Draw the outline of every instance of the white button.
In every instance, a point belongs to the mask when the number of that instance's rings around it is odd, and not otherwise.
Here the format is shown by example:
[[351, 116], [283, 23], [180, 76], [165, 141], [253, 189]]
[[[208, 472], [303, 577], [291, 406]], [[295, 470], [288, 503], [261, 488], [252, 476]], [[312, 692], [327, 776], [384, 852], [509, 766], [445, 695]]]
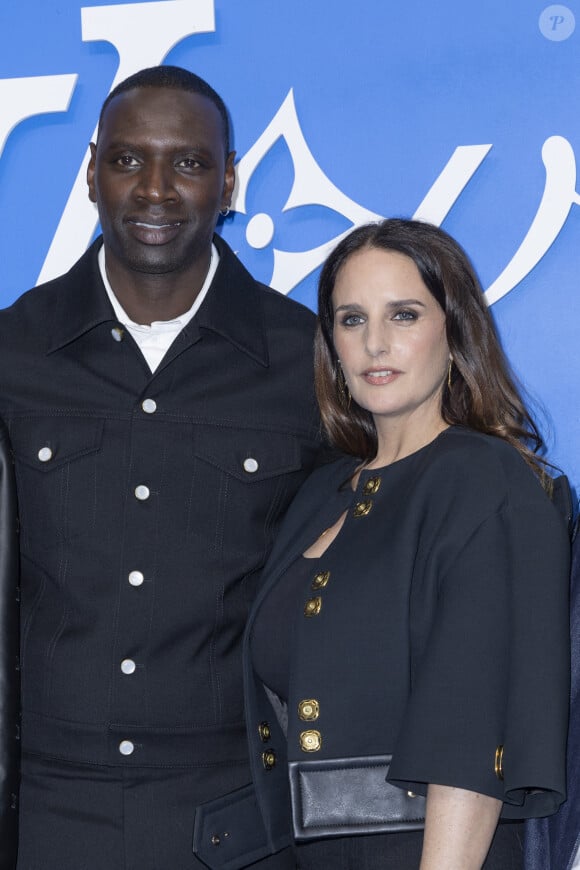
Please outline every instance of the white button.
[[128, 740], [123, 740], [119, 745], [119, 751], [122, 755], [127, 756], [131, 755], [133, 753], [135, 748], [133, 742]]
[[143, 584], [144, 580], [144, 576], [142, 572], [136, 570], [130, 572], [128, 576], [129, 583], [133, 586], [137, 587]]
[[123, 339], [123, 335], [124, 331], [119, 327], [115, 327], [111, 329], [111, 334], [114, 340], [120, 343]]
[[258, 462], [255, 458], [249, 457], [244, 460], [243, 466], [245, 471], [249, 473], [254, 473], [258, 470], [259, 466]]
[[53, 454], [52, 449], [49, 447], [45, 446], [38, 451], [38, 459], [42, 462], [48, 462], [52, 458]]
[[154, 399], [147, 398], [142, 403], [142, 408], [145, 413], [149, 414], [153, 414], [157, 409], [157, 404]]
[[136, 669], [136, 663], [131, 659], [126, 659], [121, 662], [121, 669], [124, 674], [129, 675], [134, 673]]
[[138, 485], [135, 489], [135, 495], [137, 499], [142, 501], [147, 500], [150, 496], [150, 492], [149, 488], [145, 485]]

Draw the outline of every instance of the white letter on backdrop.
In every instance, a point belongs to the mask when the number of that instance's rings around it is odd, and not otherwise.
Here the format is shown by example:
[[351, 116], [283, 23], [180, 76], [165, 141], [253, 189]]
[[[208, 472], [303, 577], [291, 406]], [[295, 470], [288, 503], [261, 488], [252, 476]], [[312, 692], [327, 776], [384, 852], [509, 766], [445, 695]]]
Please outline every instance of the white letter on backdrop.
[[0, 116], [0, 156], [11, 132], [20, 123], [30, 117], [40, 114], [67, 111], [76, 81], [77, 75], [70, 75], [61, 75], [0, 79], [0, 105], [2, 109]]

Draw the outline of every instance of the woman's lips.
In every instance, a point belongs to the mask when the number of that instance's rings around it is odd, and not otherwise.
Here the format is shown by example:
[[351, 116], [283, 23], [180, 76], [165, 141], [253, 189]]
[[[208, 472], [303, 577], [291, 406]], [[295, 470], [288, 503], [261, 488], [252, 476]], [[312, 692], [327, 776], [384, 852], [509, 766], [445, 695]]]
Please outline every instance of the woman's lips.
[[368, 383], [372, 385], [383, 385], [391, 383], [402, 373], [398, 370], [384, 367], [386, 368], [366, 370], [362, 375], [363, 379]]

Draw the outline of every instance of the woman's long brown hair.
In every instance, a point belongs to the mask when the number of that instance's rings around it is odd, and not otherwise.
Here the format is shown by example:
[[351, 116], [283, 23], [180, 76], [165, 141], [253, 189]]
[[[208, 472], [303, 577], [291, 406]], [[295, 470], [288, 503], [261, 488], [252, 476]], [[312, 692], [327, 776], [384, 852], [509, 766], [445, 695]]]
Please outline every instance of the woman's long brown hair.
[[414, 262], [424, 283], [445, 313], [447, 339], [453, 362], [449, 383], [443, 388], [441, 414], [447, 424], [459, 424], [503, 439], [515, 447], [547, 487], [546, 462], [536, 454], [545, 446], [537, 427], [525, 406], [501, 346], [478, 279], [466, 254], [456, 241], [440, 228], [424, 222], [400, 219], [388, 219], [356, 228], [342, 240], [326, 260], [319, 281], [318, 305], [319, 323], [315, 341], [315, 385], [323, 422], [331, 442], [342, 451], [368, 461], [375, 457], [377, 449], [377, 435], [372, 415], [353, 401], [346, 404], [333, 339], [334, 314], [332, 296], [338, 272], [349, 257], [365, 248], [375, 248], [398, 252], [407, 256]]

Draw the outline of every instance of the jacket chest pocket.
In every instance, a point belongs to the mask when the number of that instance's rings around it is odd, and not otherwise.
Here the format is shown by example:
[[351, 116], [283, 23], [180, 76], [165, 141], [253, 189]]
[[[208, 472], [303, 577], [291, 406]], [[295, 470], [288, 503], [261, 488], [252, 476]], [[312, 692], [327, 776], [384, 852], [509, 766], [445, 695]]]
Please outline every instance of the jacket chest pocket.
[[94, 533], [98, 516], [99, 492], [99, 474], [98, 461], [101, 449], [104, 420], [56, 417], [52, 418], [28, 418], [11, 421], [10, 432], [15, 458], [21, 525], [21, 545], [24, 551], [30, 553], [51, 549], [79, 535]]
[[214, 547], [222, 551], [224, 557], [236, 560], [238, 567], [237, 574], [251, 570], [262, 560], [264, 552], [269, 549], [272, 532], [302, 480], [304, 473], [299, 439], [293, 435], [261, 431], [218, 428], [209, 431], [196, 432], [193, 489], [190, 500], [190, 532], [201, 527], [208, 529]]

